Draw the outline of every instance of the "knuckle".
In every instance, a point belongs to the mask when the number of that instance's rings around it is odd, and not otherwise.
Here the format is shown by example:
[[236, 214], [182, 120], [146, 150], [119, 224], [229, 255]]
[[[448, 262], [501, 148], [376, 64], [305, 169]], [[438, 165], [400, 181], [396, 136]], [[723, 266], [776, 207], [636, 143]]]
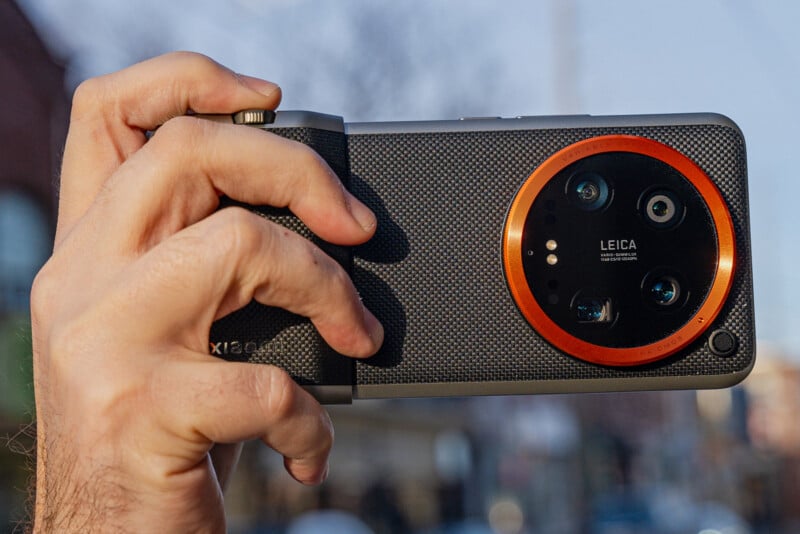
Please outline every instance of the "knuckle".
[[44, 380], [43, 385], [47, 388], [47, 383], [56, 383], [83, 413], [91, 413], [98, 419], [110, 422], [136, 399], [140, 397], [150, 379], [148, 374], [126, 373], [122, 369], [131, 369], [122, 362], [131, 355], [126, 349], [114, 345], [115, 362], [99, 360], [98, 355], [106, 353], [112, 344], [107, 335], [97, 332], [102, 321], [98, 313], [89, 310], [80, 312], [52, 324], [42, 337], [43, 350], [37, 355], [40, 368], [40, 380]]
[[47, 347], [46, 351], [51, 361], [67, 363], [92, 352], [90, 345], [93, 338], [93, 329], [97, 327], [88, 322], [82, 314], [78, 314], [68, 319], [60, 321], [51, 325], [45, 339]]
[[61, 361], [67, 362], [88, 353], [88, 345], [92, 337], [92, 330], [97, 327], [87, 317], [86, 311], [81, 308], [75, 309], [69, 301], [69, 291], [70, 280], [65, 278], [64, 262], [52, 256], [37, 274], [31, 286], [30, 299], [31, 324], [36, 357], [57, 363]]
[[74, 92], [72, 102], [72, 120], [77, 120], [87, 113], [96, 109], [98, 101], [101, 101], [106, 91], [106, 83], [103, 77], [98, 77], [94, 78], [90, 78], [80, 83]]
[[96, 78], [90, 78], [81, 82], [75, 90], [72, 96], [72, 108], [70, 112], [70, 122], [79, 122], [85, 119], [94, 117], [98, 112], [103, 113], [110, 98], [109, 83], [106, 76], [100, 76]]
[[184, 68], [196, 73], [201, 77], [205, 75], [213, 74], [218, 72], [223, 68], [219, 64], [208, 56], [200, 53], [188, 51], [175, 51], [165, 55], [165, 59], [181, 63]]
[[245, 258], [250, 256], [259, 249], [264, 237], [263, 225], [258, 217], [244, 208], [236, 207], [229, 207], [218, 212], [218, 223], [215, 227], [215, 232], [221, 234], [215, 241], [222, 245], [227, 256], [234, 258]]

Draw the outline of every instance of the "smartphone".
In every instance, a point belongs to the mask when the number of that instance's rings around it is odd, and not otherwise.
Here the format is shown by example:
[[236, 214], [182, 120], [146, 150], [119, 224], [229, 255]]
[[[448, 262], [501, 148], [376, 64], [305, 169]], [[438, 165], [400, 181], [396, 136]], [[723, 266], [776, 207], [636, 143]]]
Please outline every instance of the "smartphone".
[[246, 207], [311, 239], [346, 268], [365, 303], [385, 327], [385, 344], [373, 358], [356, 361], [333, 352], [304, 318], [254, 302], [212, 325], [208, 352], [224, 359], [280, 366], [323, 402], [348, 403], [354, 398], [492, 395], [727, 387], [741, 381], [755, 364], [754, 325], [745, 141], [740, 130], [729, 118], [711, 113], [673, 115], [498, 117], [437, 121], [345, 123], [341, 117], [311, 112], [250, 110], [216, 118], [297, 140], [314, 148], [337, 173], [347, 188], [378, 215], [377, 235], [364, 245], [346, 249], [320, 241], [289, 211], [260, 206]]

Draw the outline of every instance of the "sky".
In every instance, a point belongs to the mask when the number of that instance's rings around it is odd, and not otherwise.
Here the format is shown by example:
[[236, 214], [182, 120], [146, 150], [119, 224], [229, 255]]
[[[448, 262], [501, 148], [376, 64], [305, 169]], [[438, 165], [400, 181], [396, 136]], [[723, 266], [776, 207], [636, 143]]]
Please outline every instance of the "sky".
[[344, 116], [347, 121], [457, 118], [461, 116], [505, 116], [586, 113], [595, 115], [711, 111], [727, 115], [740, 125], [747, 139], [758, 345], [775, 348], [800, 360], [800, 249], [796, 232], [800, 225], [800, 188], [797, 184], [800, 69], [800, 2], [784, 1], [747, 2], [743, 0], [676, 0], [665, 2], [571, 0], [480, 2], [473, 0], [358, 1], [354, 0], [229, 0], [140, 0], [136, 2], [110, 2], [106, 0], [18, 0], [48, 41], [50, 48], [67, 63], [69, 89], [85, 78], [117, 70], [138, 60], [174, 49], [202, 52], [238, 71], [278, 81], [284, 92], [283, 109], [310, 109]]

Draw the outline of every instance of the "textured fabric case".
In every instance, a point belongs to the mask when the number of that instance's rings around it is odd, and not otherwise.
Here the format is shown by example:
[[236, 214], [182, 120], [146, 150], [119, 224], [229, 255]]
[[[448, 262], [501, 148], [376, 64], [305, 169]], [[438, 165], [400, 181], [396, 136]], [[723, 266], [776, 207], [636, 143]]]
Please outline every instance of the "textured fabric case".
[[[251, 302], [248, 306], [217, 321], [213, 326], [210, 336], [212, 352], [229, 360], [275, 364], [287, 370], [298, 383], [305, 385], [351, 385], [354, 380], [354, 365], [352, 360], [336, 353], [322, 340], [308, 320], [283, 310]], [[326, 161], [347, 186], [348, 179], [345, 137], [343, 133], [308, 128], [272, 129], [274, 133], [312, 146]], [[225, 198], [222, 207], [234, 205], [246, 207], [271, 220], [277, 222], [310, 239], [338, 261], [349, 271], [351, 262], [350, 251], [323, 242], [314, 236], [302, 222], [285, 209], [246, 206]]]
[[[255, 340], [260, 348], [238, 358], [279, 364], [303, 384], [341, 384], [350, 379], [360, 386], [374, 386], [368, 395], [380, 397], [380, 386], [414, 384], [547, 382], [592, 379], [616, 379], [613, 389], [641, 389], [641, 377], [719, 376], [740, 373], [752, 365], [754, 336], [744, 141], [737, 130], [722, 124], [624, 127], [589, 127], [529, 130], [351, 134], [346, 138], [350, 174], [336, 152], [341, 134], [304, 128], [278, 132], [313, 145], [349, 183], [350, 190], [376, 212], [380, 221], [375, 239], [353, 251], [352, 277], [366, 304], [385, 325], [385, 345], [375, 357], [355, 363], [332, 353], [303, 320], [255, 304], [221, 321], [212, 334], [212, 340]], [[731, 296], [714, 325], [687, 350], [654, 364], [630, 368], [610, 368], [589, 364], [558, 352], [536, 334], [520, 314], [507, 289], [502, 267], [501, 242], [506, 212], [519, 186], [547, 156], [581, 139], [615, 133], [631, 134], [651, 138], [676, 148], [698, 164], [718, 186], [730, 208], [737, 236], [737, 267]], [[730, 357], [715, 356], [706, 346], [708, 333], [722, 326], [737, 335], [738, 351]], [[486, 392], [466, 386], [446, 393], [466, 394]], [[283, 222], [302, 232], [305, 228], [283, 215]], [[276, 333], [276, 315], [284, 328]]]

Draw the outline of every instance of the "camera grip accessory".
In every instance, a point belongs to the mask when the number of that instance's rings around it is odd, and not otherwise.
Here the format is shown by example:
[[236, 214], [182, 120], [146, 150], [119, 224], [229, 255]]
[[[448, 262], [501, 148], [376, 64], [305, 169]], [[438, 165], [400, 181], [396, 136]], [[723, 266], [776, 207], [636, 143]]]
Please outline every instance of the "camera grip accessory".
[[[352, 389], [355, 372], [353, 360], [337, 353], [328, 346], [307, 319], [279, 308], [266, 306], [254, 301], [245, 307], [215, 322], [210, 333], [209, 349], [211, 354], [228, 360], [277, 365], [287, 371], [292, 378], [322, 401], [330, 403], [349, 403], [352, 398]], [[285, 112], [277, 114], [260, 110], [247, 110], [231, 116], [218, 116], [213, 120], [221, 120], [260, 128], [307, 145], [315, 150], [329, 165], [347, 188], [349, 178], [346, 141], [343, 120], [339, 117], [321, 114]], [[352, 270], [352, 249], [330, 244], [318, 238], [296, 217], [287, 209], [264, 206], [250, 206], [224, 197], [220, 209], [230, 206], [244, 207], [307, 238], [342, 265], [349, 274]]]

